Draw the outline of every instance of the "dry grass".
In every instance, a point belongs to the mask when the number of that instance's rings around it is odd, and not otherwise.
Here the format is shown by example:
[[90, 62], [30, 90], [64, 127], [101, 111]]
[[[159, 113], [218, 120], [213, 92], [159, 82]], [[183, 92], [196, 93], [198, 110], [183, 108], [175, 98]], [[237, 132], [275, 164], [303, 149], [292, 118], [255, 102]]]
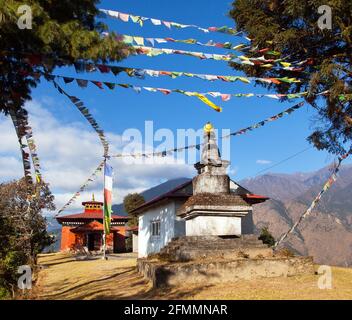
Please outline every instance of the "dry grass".
[[60, 253], [40, 256], [39, 263], [45, 268], [40, 271], [34, 297], [38, 299], [352, 299], [352, 269], [333, 267], [333, 289], [320, 290], [317, 285], [319, 275], [309, 275], [285, 278], [260, 279], [213, 285], [200, 285], [176, 287], [162, 290], [156, 290], [152, 288], [151, 283], [143, 279], [135, 270], [136, 260], [132, 259], [91, 260], [79, 261], [69, 255]]

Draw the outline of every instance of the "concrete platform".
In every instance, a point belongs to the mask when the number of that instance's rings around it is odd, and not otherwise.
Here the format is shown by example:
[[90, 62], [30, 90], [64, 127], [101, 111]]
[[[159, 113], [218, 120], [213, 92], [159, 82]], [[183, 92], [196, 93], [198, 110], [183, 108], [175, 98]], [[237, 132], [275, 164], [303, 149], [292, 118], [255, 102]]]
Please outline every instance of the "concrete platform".
[[175, 238], [157, 254], [151, 255], [147, 258], [142, 258], [137, 260], [137, 267], [139, 272], [146, 278], [152, 281], [154, 287], [169, 286], [188, 283], [190, 284], [205, 283], [209, 284], [216, 283], [224, 283], [237, 281], [241, 279], [252, 279], [264, 277], [268, 278], [277, 277], [284, 277], [305, 274], [314, 274], [314, 266], [312, 257], [305, 257], [293, 256], [286, 254], [283, 255], [275, 254], [271, 248], [264, 244], [254, 235], [241, 235], [243, 236], [227, 238], [215, 236], [186, 236]]

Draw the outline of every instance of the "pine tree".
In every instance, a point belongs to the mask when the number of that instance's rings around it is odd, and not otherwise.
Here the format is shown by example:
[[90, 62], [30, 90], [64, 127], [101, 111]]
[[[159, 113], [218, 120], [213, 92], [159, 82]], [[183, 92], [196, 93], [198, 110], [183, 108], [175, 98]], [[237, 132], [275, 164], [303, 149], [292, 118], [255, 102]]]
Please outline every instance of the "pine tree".
[[[95, 0], [29, 0], [25, 1], [5, 0], [0, 0], [0, 112], [7, 114], [11, 108], [15, 110], [23, 107], [25, 101], [31, 99], [31, 89], [36, 87], [38, 83], [42, 78], [36, 71], [43, 70], [50, 72], [59, 66], [69, 66], [82, 59], [105, 62], [109, 60], [118, 61], [127, 56], [131, 50], [121, 42], [116, 41], [116, 35], [112, 33], [103, 37], [101, 33], [107, 30], [106, 26], [96, 20], [99, 12], [96, 6], [99, 1]], [[20, 29], [18, 23], [24, 13], [29, 15], [29, 11], [18, 11], [24, 4], [30, 8], [32, 18], [31, 29]]]
[[[285, 76], [296, 77], [300, 79], [301, 83], [269, 84], [260, 84], [279, 93], [296, 93], [308, 90], [307, 102], [316, 109], [318, 115], [314, 123], [314, 129], [308, 139], [318, 149], [324, 149], [336, 154], [345, 153], [347, 143], [351, 144], [352, 131], [352, 2], [336, 0], [311, 0], [307, 1], [285, 0], [235, 0], [230, 15], [235, 21], [238, 30], [244, 31], [252, 41], [252, 45], [262, 49], [269, 48], [273, 51], [281, 52], [281, 56], [290, 61], [307, 61], [304, 72], [291, 72], [282, 70], [231, 64], [234, 69], [244, 71], [248, 76], [267, 77], [280, 77]], [[332, 29], [322, 29], [318, 24], [319, 19], [324, 18], [318, 9], [323, 5], [329, 5], [332, 11]], [[329, 90], [329, 94], [319, 99], [315, 94]], [[252, 53], [252, 56], [258, 56], [263, 54]], [[266, 55], [270, 58], [278, 58], [274, 56]]]

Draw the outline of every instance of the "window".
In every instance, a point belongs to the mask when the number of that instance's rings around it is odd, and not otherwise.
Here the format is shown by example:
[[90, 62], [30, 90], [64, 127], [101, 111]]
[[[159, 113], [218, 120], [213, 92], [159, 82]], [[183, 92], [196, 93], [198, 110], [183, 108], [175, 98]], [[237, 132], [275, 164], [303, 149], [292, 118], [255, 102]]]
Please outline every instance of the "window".
[[152, 221], [151, 224], [151, 235], [154, 236], [160, 236], [160, 221]]

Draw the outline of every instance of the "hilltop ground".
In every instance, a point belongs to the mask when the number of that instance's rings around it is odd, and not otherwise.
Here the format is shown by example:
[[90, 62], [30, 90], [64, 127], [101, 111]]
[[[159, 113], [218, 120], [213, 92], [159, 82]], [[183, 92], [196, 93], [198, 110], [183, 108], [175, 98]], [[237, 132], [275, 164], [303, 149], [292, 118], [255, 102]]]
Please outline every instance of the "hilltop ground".
[[39, 263], [42, 267], [38, 275], [38, 279], [33, 294], [33, 298], [38, 299], [352, 299], [352, 269], [333, 267], [333, 288], [323, 290], [318, 288], [317, 283], [319, 275], [313, 275], [284, 278], [278, 278], [241, 281], [230, 284], [194, 286], [189, 286], [158, 290], [152, 288], [151, 283], [143, 279], [135, 270], [136, 258], [131, 254], [116, 255], [107, 261], [99, 259], [89, 260], [60, 253], [46, 254], [40, 256]]
[[264, 279], [249, 281], [241, 281], [230, 284], [188, 286], [159, 290], [153, 289], [151, 283], [141, 277], [135, 270], [136, 258], [131, 254], [116, 255], [107, 261], [99, 259], [87, 260], [60, 253], [46, 254], [40, 256], [39, 261], [41, 267], [33, 294], [34, 299], [352, 299], [352, 269], [333, 267], [333, 288], [322, 290], [318, 288], [317, 283], [319, 275], [313, 275], [285, 278]]

